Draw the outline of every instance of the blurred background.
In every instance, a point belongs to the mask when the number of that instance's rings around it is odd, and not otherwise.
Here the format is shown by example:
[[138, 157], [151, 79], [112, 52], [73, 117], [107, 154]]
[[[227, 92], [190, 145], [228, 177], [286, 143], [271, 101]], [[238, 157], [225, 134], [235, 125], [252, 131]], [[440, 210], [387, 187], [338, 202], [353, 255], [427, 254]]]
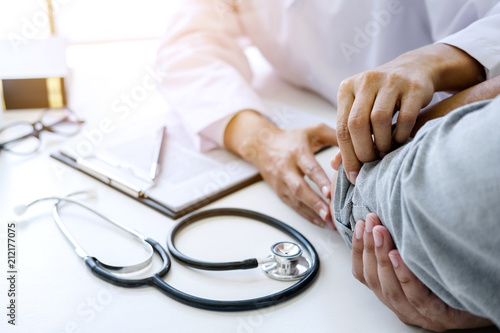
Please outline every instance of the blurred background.
[[[154, 67], [159, 40], [164, 33], [170, 18], [182, 0], [106, 0], [102, 1], [92, 0], [0, 0], [0, 43], [4, 44], [0, 51], [0, 60], [5, 65], [0, 67], [0, 81], [11, 77], [4, 72], [22, 53], [30, 53], [29, 48], [38, 42], [54, 37], [62, 41], [66, 72], [63, 78], [67, 105], [86, 121], [88, 128], [96, 127], [103, 118], [109, 118], [116, 123], [123, 119], [124, 112], [116, 112], [119, 109], [126, 110], [128, 122], [134, 115], [146, 112], [143, 110], [165, 111], [167, 105], [154, 89], [143, 89], [144, 82], [155, 83]], [[4, 110], [2, 125], [17, 118], [22, 112], [25, 119], [27, 110]], [[33, 67], [43, 67], [46, 63], [35, 56]], [[33, 118], [39, 117], [34, 110]]]
[[[94, 0], [51, 0], [54, 14], [55, 27], [57, 34], [66, 40], [70, 44], [157, 38], [161, 36], [165, 29], [169, 17], [181, 1], [177, 0], [106, 0], [102, 1]], [[8, 39], [14, 34], [27, 38], [45, 38], [51, 35], [50, 26], [47, 16], [47, 0], [22, 0], [18, 1], [6, 0], [0, 0], [0, 39]]]

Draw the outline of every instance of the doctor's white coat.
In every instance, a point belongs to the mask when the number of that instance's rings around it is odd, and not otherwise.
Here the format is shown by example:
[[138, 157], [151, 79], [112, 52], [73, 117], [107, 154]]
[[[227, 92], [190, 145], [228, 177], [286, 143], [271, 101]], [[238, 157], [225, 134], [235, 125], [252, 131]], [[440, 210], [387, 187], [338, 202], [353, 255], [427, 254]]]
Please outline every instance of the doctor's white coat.
[[162, 74], [161, 92], [181, 118], [200, 149], [204, 150], [223, 143], [223, 131], [234, 113], [244, 109], [252, 109], [267, 114], [260, 98], [251, 87], [252, 72], [244, 53], [242, 41], [247, 41], [256, 46], [283, 79], [293, 84], [313, 91], [335, 105], [338, 87], [343, 79], [387, 62], [407, 51], [435, 42], [451, 44], [467, 52], [484, 66], [489, 77], [500, 74], [500, 2], [495, 0], [186, 0], [169, 25], [158, 54], [157, 68]]

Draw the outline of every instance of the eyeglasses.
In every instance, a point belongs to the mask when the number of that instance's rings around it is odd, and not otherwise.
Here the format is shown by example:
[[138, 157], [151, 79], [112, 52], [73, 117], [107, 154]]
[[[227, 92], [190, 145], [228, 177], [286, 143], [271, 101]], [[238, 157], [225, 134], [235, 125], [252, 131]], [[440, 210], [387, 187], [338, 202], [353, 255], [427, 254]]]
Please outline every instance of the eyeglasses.
[[78, 133], [84, 121], [78, 118], [77, 115], [67, 108], [61, 109], [56, 109], [50, 108], [45, 110], [39, 120], [33, 123], [22, 121], [14, 122], [0, 129], [0, 151], [4, 150], [19, 155], [27, 155], [37, 152], [41, 145], [40, 134], [44, 131], [68, 137]]

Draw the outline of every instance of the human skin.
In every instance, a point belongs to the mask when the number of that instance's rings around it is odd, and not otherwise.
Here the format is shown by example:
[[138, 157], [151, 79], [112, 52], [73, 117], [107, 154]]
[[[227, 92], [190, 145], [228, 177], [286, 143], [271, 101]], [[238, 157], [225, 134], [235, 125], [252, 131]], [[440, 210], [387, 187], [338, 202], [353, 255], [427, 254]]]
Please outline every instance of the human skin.
[[[358, 74], [344, 80], [338, 89], [337, 135], [347, 177], [354, 184], [362, 164], [384, 156], [391, 151], [393, 144], [403, 144], [410, 137], [421, 109], [428, 105], [436, 91], [462, 91], [484, 80], [485, 75], [483, 66], [465, 52], [455, 47], [445, 44], [432, 44], [406, 53], [383, 65]], [[392, 130], [392, 120], [394, 113], [399, 110], [395, 131]]]
[[[231, 120], [226, 129], [224, 139], [226, 147], [254, 165], [258, 168], [262, 176], [271, 186], [282, 200], [297, 211], [301, 215], [308, 220], [320, 226], [327, 226], [334, 229], [327, 200], [330, 196], [330, 181], [314, 156], [314, 152], [326, 145], [337, 145], [336, 134], [335, 130], [323, 124], [292, 130], [283, 130], [270, 123], [257, 112], [250, 110], [245, 110], [240, 112]], [[322, 191], [323, 197], [317, 194], [306, 182], [305, 175]]]
[[[382, 156], [392, 148], [393, 140], [397, 143], [405, 142], [412, 132], [427, 120], [447, 113], [454, 104], [450, 103], [448, 108], [429, 112], [417, 122], [417, 117], [421, 108], [431, 100], [434, 91], [445, 90], [461, 90], [481, 80], [484, 75], [484, 68], [464, 52], [452, 46], [441, 44], [434, 44], [407, 53], [384, 65], [345, 80], [341, 85], [338, 95], [338, 116], [337, 131], [324, 125], [291, 131], [282, 130], [270, 123], [255, 110], [242, 110], [231, 120], [226, 129], [224, 137], [224, 145], [230, 150], [256, 166], [265, 180], [269, 183], [281, 199], [308, 220], [318, 225], [334, 228], [326, 200], [330, 197], [330, 181], [315, 159], [313, 153], [323, 145], [339, 145], [344, 161], [344, 165], [349, 179], [354, 183], [362, 163]], [[396, 128], [393, 135], [391, 119], [396, 106], [401, 110]], [[324, 196], [319, 195], [304, 181], [304, 176], [308, 176]], [[376, 152], [371, 136], [372, 125], [374, 130]], [[364, 108], [363, 104], [369, 103], [371, 97], [373, 108]], [[335, 157], [337, 168], [341, 160], [341, 155]], [[268, 134], [272, 134], [272, 139], [261, 139]], [[363, 158], [358, 159], [358, 150]]]
[[353, 238], [352, 261], [352, 269], [353, 275], [375, 293], [378, 298], [397, 315], [400, 320], [407, 324], [414, 325], [437, 332], [441, 332], [453, 329], [465, 329], [485, 327], [493, 325], [490, 320], [476, 316], [465, 311], [458, 310], [449, 306], [440, 299], [415, 276], [405, 264], [395, 246], [390, 233], [384, 226], [376, 214], [368, 214], [365, 221], [361, 220], [357, 222]]
[[[500, 75], [477, 84], [431, 106], [420, 112], [410, 135], [410, 137], [414, 137], [418, 131], [427, 121], [441, 117], [461, 106], [475, 102], [494, 98], [500, 94]], [[343, 159], [343, 157], [340, 150], [332, 159], [331, 166], [337, 171]]]
[[[377, 215], [372, 213], [367, 215], [366, 219], [358, 221], [354, 230], [352, 254], [352, 270], [354, 277], [364, 284], [405, 323], [418, 326], [435, 331], [445, 331], [451, 329], [461, 329], [485, 327], [493, 325], [491, 321], [450, 307], [429, 290], [409, 269], [403, 261], [393, 242], [391, 234], [383, 225]], [[500, 75], [462, 91], [445, 100], [427, 109], [418, 116], [411, 137], [429, 120], [443, 116], [461, 106], [474, 102], [493, 98], [500, 94]], [[340, 152], [332, 159], [331, 165], [337, 171], [342, 160]], [[332, 181], [331, 193], [335, 193], [335, 187], [337, 172], [335, 172]]]
[[[465, 329], [485, 327], [493, 325], [491, 320], [473, 315], [465, 311], [458, 310], [450, 307], [440, 299], [417, 278], [405, 264], [395, 246], [391, 235], [375, 213], [369, 213], [365, 220], [359, 220], [356, 224], [353, 236], [351, 257], [352, 261], [352, 272], [354, 277], [375, 293], [378, 298], [406, 324], [418, 326], [432, 331], [441, 332], [453, 329]], [[331, 190], [334, 194], [337, 172], [333, 173]]]
[[[290, 131], [286, 131], [278, 128], [269, 122], [257, 112], [252, 110], [242, 110], [231, 121], [226, 128], [224, 142], [227, 148], [256, 166], [263, 177], [271, 186], [282, 200], [293, 208], [301, 215], [315, 224], [335, 229], [326, 199], [330, 198], [330, 181], [314, 157], [314, 152], [325, 145], [337, 145], [337, 132], [329, 127], [322, 125]], [[495, 97], [500, 91], [500, 81], [497, 77], [473, 86], [431, 107], [420, 113], [410, 129], [410, 135], [414, 135], [419, 128], [428, 120], [443, 116], [457, 107], [476, 101], [483, 100]], [[323, 195], [322, 197], [312, 190], [304, 179], [305, 174], [314, 182]], [[438, 44], [439, 49], [450, 47], [453, 55], [456, 51], [462, 56], [467, 55], [462, 51], [448, 45]], [[333, 167], [337, 170], [342, 160], [341, 152], [334, 157]], [[452, 82], [442, 84], [459, 90], [461, 86], [452, 84], [455, 74], [452, 70], [453, 75], [449, 76], [448, 80]], [[482, 69], [475, 71], [477, 81], [483, 76]], [[463, 59], [459, 64], [448, 67], [452, 68], [463, 66], [467, 61]], [[397, 124], [395, 133], [399, 130]], [[474, 59], [473, 66], [477, 65]], [[438, 52], [433, 48], [432, 52]]]

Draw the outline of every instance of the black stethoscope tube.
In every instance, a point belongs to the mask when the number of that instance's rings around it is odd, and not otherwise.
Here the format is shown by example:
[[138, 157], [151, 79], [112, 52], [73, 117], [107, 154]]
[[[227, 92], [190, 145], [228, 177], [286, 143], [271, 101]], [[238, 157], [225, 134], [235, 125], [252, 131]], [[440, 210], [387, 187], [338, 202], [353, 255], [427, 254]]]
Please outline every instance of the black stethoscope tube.
[[156, 274], [140, 279], [128, 279], [119, 277], [111, 273], [99, 266], [96, 259], [92, 257], [87, 257], [85, 262], [94, 275], [107, 282], [121, 287], [132, 288], [151, 286], [155, 287], [167, 296], [186, 305], [206, 310], [231, 312], [252, 310], [276, 305], [285, 301], [299, 294], [307, 288], [313, 281], [318, 273], [319, 265], [315, 266], [308, 275], [298, 282], [286, 289], [270, 295], [252, 299], [242, 300], [214, 300], [202, 298], [188, 294], [177, 289], [166, 283], [162, 278], [170, 270], [170, 260], [166, 251], [154, 240], [147, 238], [146, 241], [152, 245], [155, 251], [161, 256], [163, 263], [162, 268]]
[[282, 231], [287, 234], [297, 239], [301, 244], [305, 245], [312, 257], [313, 263], [317, 261], [317, 255], [314, 249], [303, 235], [283, 222], [269, 216], [249, 210], [232, 208], [220, 208], [196, 212], [186, 216], [173, 228], [167, 240], [167, 245], [169, 251], [175, 259], [191, 267], [206, 270], [227, 270], [250, 269], [258, 267], [258, 260], [254, 258], [241, 261], [229, 262], [220, 262], [216, 263], [197, 260], [189, 257], [181, 253], [176, 247], [174, 241], [175, 237], [184, 229], [190, 225], [198, 221], [214, 217], [229, 216], [234, 216], [252, 219], [264, 223]]
[[152, 281], [154, 277], [160, 278], [167, 274], [171, 266], [170, 258], [162, 246], [154, 240], [150, 238], [146, 238], [145, 241], [151, 245], [156, 253], [160, 256], [163, 264], [160, 270], [154, 274], [154, 275], [139, 279], [130, 279], [122, 278], [110, 272], [99, 265], [99, 260], [93, 257], [86, 257], [84, 261], [94, 274], [101, 279], [109, 283], [122, 287], [130, 288], [154, 285]]
[[[108, 218], [90, 207], [76, 200], [66, 197], [49, 197], [39, 199], [29, 204], [21, 207], [20, 215], [29, 207], [38, 202], [48, 200], [57, 200], [53, 213], [57, 224], [78, 255], [82, 258], [94, 275], [107, 282], [121, 287], [132, 288], [148, 286], [154, 286], [167, 296], [186, 305], [202, 309], [216, 311], [243, 311], [257, 309], [272, 306], [283, 302], [301, 293], [313, 282], [319, 271], [319, 261], [317, 252], [309, 241], [296, 230], [280, 221], [269, 216], [248, 210], [232, 208], [214, 209], [192, 213], [181, 220], [174, 228], [168, 239], [168, 247], [176, 259], [192, 267], [207, 270], [247, 269], [257, 267], [259, 263], [257, 258], [234, 262], [224, 262], [214, 263], [199, 261], [185, 256], [176, 249], [174, 243], [175, 236], [183, 229], [193, 223], [207, 218], [219, 216], [237, 216], [256, 220], [272, 226], [297, 239], [301, 244], [309, 252], [311, 259], [310, 267], [303, 277], [296, 283], [289, 287], [273, 294], [256, 298], [243, 300], [213, 300], [202, 298], [188, 294], [177, 289], [168, 284], [161, 278], [168, 273], [171, 263], [168, 253], [159, 243], [150, 238], [146, 238], [134, 230]], [[111, 273], [104, 267], [114, 267], [100, 262], [97, 258], [90, 256], [83, 250], [69, 233], [61, 219], [58, 211], [59, 203], [67, 201], [76, 204], [94, 213], [127, 232], [153, 248], [151, 255], [155, 252], [162, 258], [162, 267], [155, 273], [147, 277], [136, 279], [129, 279]]]
[[225, 270], [254, 268], [258, 266], [257, 259], [251, 259], [235, 262], [212, 263], [195, 260], [184, 255], [175, 248], [174, 241], [176, 235], [186, 227], [198, 221], [208, 218], [222, 216], [235, 216], [254, 219], [276, 228], [297, 239], [310, 253], [312, 262], [310, 272], [302, 279], [293, 285], [283, 290], [267, 296], [244, 300], [214, 300], [202, 298], [188, 294], [177, 289], [166, 283], [162, 278], [170, 269], [170, 260], [166, 251], [155, 241], [149, 238], [144, 240], [152, 245], [156, 253], [162, 257], [163, 265], [160, 271], [151, 276], [141, 279], [126, 279], [115, 275], [100, 267], [94, 258], [87, 258], [86, 263], [95, 275], [104, 280], [115, 285], [129, 288], [147, 286], [157, 287], [162, 293], [171, 298], [186, 305], [206, 310], [231, 312], [252, 310], [276, 305], [289, 299], [301, 293], [313, 282], [319, 270], [318, 254], [314, 248], [304, 236], [294, 229], [280, 221], [269, 216], [248, 210], [228, 208], [208, 210], [192, 213], [181, 220], [172, 231], [168, 239], [168, 248], [172, 255], [178, 260], [192, 267], [207, 270]]

